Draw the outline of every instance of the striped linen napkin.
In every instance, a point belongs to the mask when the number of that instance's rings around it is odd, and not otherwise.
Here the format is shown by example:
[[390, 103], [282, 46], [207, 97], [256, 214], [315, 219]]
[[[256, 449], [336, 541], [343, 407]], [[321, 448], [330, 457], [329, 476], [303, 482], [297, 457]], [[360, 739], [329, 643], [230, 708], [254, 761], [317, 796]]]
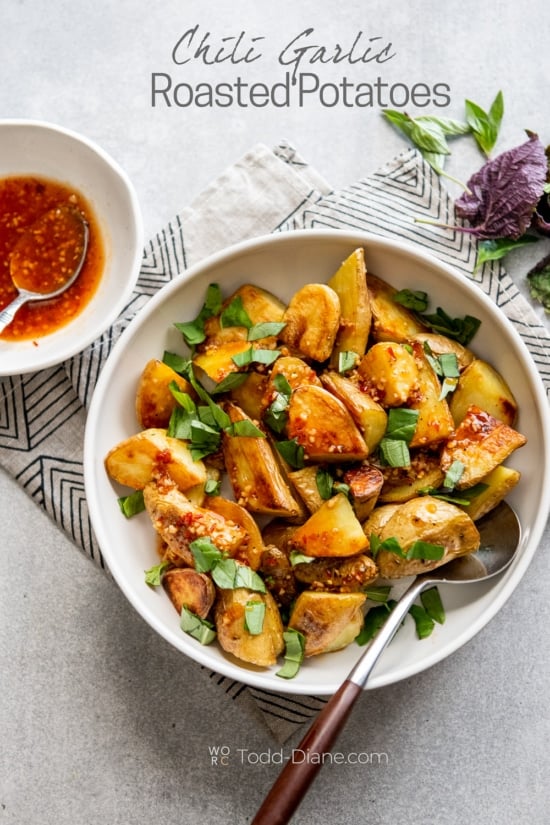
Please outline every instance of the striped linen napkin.
[[[86, 413], [98, 375], [119, 335], [150, 297], [175, 277], [185, 277], [185, 270], [204, 257], [236, 242], [266, 233], [317, 227], [365, 231], [416, 243], [476, 282], [508, 316], [528, 346], [548, 391], [550, 387], [549, 334], [499, 262], [488, 263], [475, 273], [476, 243], [467, 234], [414, 222], [419, 217], [447, 224], [454, 222], [454, 205], [439, 178], [415, 150], [408, 150], [368, 177], [340, 191], [333, 192], [323, 178], [302, 159], [290, 145], [284, 143], [272, 150], [259, 144], [224, 173], [147, 244], [135, 292], [117, 322], [83, 353], [56, 367], [31, 374], [0, 379], [0, 463], [67, 534], [99, 567], [106, 569], [88, 517], [83, 478], [82, 450]], [[244, 703], [264, 720], [280, 744], [323, 707], [323, 698], [277, 694], [243, 685], [186, 661], [186, 667], [197, 668], [196, 679], [211, 677], [233, 701]]]

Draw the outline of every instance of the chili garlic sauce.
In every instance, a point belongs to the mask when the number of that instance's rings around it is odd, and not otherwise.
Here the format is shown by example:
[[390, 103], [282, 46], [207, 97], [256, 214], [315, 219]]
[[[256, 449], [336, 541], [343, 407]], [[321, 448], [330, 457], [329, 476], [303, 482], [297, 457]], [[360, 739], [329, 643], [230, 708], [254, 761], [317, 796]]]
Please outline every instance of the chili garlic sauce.
[[[104, 250], [97, 222], [89, 205], [80, 193], [57, 181], [31, 176], [16, 176], [0, 179], [0, 311], [17, 296], [17, 289], [13, 283], [10, 272], [10, 257], [21, 235], [48, 211], [58, 206], [71, 206], [81, 212], [89, 227], [89, 241], [85, 260], [81, 271], [75, 282], [60, 295], [51, 299], [27, 303], [19, 309], [13, 321], [0, 335], [2, 340], [16, 340], [35, 339], [51, 333], [65, 325], [79, 314], [89, 302], [97, 289], [104, 267]], [[33, 274], [33, 283], [25, 284], [25, 288], [44, 293], [53, 290], [51, 264], [47, 258], [56, 259], [55, 239], [45, 236], [44, 271]], [[44, 233], [48, 232], [47, 222]]]

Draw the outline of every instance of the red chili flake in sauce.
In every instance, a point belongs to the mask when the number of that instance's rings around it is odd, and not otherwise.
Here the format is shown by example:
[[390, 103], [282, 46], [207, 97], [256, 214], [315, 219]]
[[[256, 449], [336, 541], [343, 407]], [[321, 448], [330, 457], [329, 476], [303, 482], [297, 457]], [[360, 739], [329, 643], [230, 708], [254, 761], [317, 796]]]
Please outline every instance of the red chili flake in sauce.
[[10, 273], [10, 256], [20, 237], [26, 230], [47, 212], [57, 206], [70, 206], [79, 210], [89, 224], [89, 243], [85, 261], [80, 274], [74, 284], [56, 298], [26, 304], [19, 309], [13, 321], [0, 335], [3, 340], [36, 339], [53, 332], [74, 319], [86, 306], [96, 291], [103, 272], [105, 258], [103, 245], [97, 222], [91, 208], [84, 197], [77, 191], [59, 182], [32, 176], [15, 176], [0, 180], [0, 310], [8, 305], [17, 295], [17, 290], [12, 281]]

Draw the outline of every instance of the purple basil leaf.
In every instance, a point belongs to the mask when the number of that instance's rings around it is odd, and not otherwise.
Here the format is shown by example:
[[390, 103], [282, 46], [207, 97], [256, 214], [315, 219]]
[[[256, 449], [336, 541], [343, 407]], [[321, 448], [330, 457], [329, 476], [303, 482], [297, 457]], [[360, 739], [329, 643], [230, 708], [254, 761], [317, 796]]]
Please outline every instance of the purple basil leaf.
[[487, 163], [471, 177], [467, 184], [470, 191], [463, 194], [456, 202], [456, 211], [458, 216], [469, 221], [470, 227], [458, 227], [459, 231], [467, 232], [481, 239], [511, 238], [516, 239], [523, 235], [530, 223], [536, 206], [543, 192], [548, 166], [543, 145], [535, 133], [528, 133], [529, 138], [526, 142], [503, 153]]

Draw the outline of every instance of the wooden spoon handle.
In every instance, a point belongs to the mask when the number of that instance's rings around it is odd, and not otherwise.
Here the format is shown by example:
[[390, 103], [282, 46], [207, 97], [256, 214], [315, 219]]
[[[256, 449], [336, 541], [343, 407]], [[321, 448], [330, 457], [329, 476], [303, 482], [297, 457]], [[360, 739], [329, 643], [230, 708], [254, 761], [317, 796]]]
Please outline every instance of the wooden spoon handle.
[[333, 746], [347, 719], [356, 700], [361, 692], [361, 687], [348, 679], [340, 687], [327, 703], [310, 727], [297, 748], [293, 749], [293, 755], [281, 772], [264, 800], [251, 825], [283, 825], [288, 822], [300, 803], [323, 763], [322, 755], [330, 753]]

